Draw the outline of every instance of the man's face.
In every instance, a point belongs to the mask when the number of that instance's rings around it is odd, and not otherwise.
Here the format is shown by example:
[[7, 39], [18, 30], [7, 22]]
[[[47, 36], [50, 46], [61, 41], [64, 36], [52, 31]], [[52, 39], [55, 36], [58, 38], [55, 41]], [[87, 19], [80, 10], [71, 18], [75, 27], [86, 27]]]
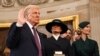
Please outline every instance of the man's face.
[[31, 8], [30, 10], [29, 8], [28, 15], [28, 21], [33, 25], [37, 25], [39, 23], [40, 17], [40, 12], [39, 8]]
[[62, 30], [60, 26], [56, 25], [55, 25], [53, 26], [52, 27], [52, 33], [61, 33]]

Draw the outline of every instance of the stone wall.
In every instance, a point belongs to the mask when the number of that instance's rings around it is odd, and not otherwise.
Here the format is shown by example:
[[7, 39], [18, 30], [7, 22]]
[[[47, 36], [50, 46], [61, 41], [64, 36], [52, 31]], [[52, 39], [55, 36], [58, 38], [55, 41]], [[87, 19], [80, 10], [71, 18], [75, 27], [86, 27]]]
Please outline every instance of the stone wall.
[[[76, 14], [80, 16], [80, 21], [90, 20], [89, 19], [88, 13], [89, 15], [88, 9], [88, 5], [89, 1], [87, 0], [67, 0], [69, 1], [63, 0], [52, 0], [52, 3], [51, 0], [49, 0], [44, 3], [38, 3], [38, 4], [41, 8], [41, 19], [47, 19], [51, 18], [49, 19], [53, 18], [64, 17], [65, 16], [76, 15]], [[4, 4], [5, 6], [4, 5], [3, 7], [1, 2], [0, 7], [0, 22], [12, 22], [16, 20], [17, 19], [17, 15], [20, 8], [24, 7], [26, 5], [20, 5], [19, 2], [21, 3], [23, 1], [19, 0], [14, 1], [16, 0], [8, 0], [10, 1], [6, 0], [4, 1], [8, 1]], [[27, 1], [27, 2], [31, 0], [22, 0], [24, 1], [25, 4], [26, 2]], [[14, 4], [12, 5], [14, 6], [10, 6], [10, 3]], [[5, 4], [9, 4], [9, 6], [6, 6], [7, 5]], [[0, 0], [3, 1], [5, 0]]]

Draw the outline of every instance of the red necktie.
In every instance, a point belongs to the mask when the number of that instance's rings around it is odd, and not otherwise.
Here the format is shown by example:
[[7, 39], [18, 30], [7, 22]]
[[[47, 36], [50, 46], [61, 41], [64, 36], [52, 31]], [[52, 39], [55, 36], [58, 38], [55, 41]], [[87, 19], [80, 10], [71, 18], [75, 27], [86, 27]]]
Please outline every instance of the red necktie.
[[39, 41], [39, 37], [35, 28], [33, 26], [32, 30], [33, 28], [34, 37], [36, 45], [38, 49], [38, 53], [39, 51], [38, 56], [42, 56], [42, 52], [41, 45]]

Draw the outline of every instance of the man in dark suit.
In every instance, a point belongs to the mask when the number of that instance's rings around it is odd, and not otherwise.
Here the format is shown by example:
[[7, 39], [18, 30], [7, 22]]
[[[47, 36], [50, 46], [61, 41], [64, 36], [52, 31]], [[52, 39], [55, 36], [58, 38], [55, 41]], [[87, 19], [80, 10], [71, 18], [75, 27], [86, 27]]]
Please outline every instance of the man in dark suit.
[[[47, 39], [47, 41], [45, 42], [45, 50], [47, 51], [45, 53], [46, 53], [46, 56], [55, 56], [58, 55], [59, 56], [60, 55], [60, 56], [73, 56], [74, 54], [71, 47], [71, 48], [70, 41], [65, 38], [61, 37], [61, 34], [65, 33], [67, 31], [68, 28], [67, 27], [61, 20], [58, 19], [53, 20], [52, 22], [49, 22], [48, 24], [46, 24], [46, 28], [48, 32], [50, 32], [53, 35]], [[58, 54], [59, 54], [59, 55]]]
[[44, 37], [42, 36], [46, 37], [41, 33], [38, 33], [36, 29], [35, 29], [37, 25], [38, 24], [40, 19], [39, 20], [40, 16], [40, 10], [38, 6], [34, 5], [29, 5], [23, 9], [20, 10], [18, 15], [18, 19], [17, 22], [13, 23], [10, 28], [8, 35], [7, 42], [7, 47], [10, 48], [11, 51], [10, 56], [43, 56], [43, 51], [44, 53], [43, 49], [44, 49], [42, 46], [43, 40], [42, 42], [43, 38], [42, 40], [41, 36]]

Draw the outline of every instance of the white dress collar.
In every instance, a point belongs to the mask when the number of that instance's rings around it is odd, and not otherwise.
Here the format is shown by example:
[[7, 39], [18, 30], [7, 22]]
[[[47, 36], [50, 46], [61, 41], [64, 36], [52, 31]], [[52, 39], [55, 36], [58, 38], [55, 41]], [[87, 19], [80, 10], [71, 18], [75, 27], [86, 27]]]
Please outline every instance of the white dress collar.
[[58, 40], [58, 39], [60, 35], [60, 34], [57, 35], [53, 34], [51, 35], [56, 39], [54, 40]]

